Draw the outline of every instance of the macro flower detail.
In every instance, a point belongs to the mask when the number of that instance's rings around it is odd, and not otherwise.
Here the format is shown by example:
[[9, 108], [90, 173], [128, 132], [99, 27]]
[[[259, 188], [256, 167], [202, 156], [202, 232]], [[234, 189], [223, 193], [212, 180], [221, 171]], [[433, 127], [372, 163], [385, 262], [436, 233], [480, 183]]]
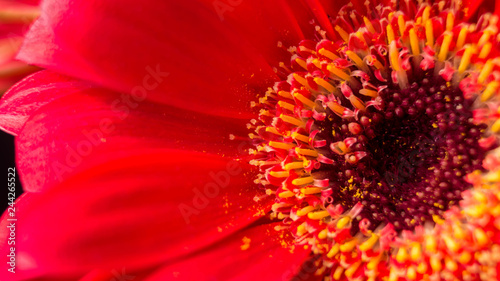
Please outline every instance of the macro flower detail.
[[0, 280], [40, 281], [191, 280], [497, 280], [499, 275], [500, 189], [499, 107], [498, 6], [490, 1], [392, 1], [270, 0], [177, 0], [43, 0], [40, 5], [40, 15], [28, 30], [16, 59], [42, 69], [13, 85], [0, 100], [0, 129], [15, 136], [16, 170], [25, 192], [15, 202], [14, 222], [7, 211], [0, 218]]
[[[500, 244], [498, 239], [499, 203], [496, 165], [482, 165], [486, 154], [490, 160], [497, 157], [497, 145], [500, 122], [497, 118], [499, 79], [497, 70], [500, 60], [497, 53], [498, 17], [490, 14], [481, 15], [477, 24], [466, 23], [460, 1], [433, 3], [402, 2], [400, 7], [365, 4], [366, 12], [362, 13], [351, 4], [344, 7], [332, 24], [336, 33], [331, 34], [317, 26], [318, 40], [303, 40], [297, 46], [286, 49], [291, 53], [290, 65], [280, 64], [279, 72], [287, 76], [286, 81], [276, 83], [253, 106], [259, 110], [259, 117], [247, 125], [256, 132], [250, 134], [256, 147], [250, 151], [252, 164], [259, 167], [260, 173], [254, 182], [265, 187], [266, 194], [276, 197], [270, 217], [284, 222], [278, 229], [292, 233], [297, 244], [310, 249], [316, 258], [317, 274], [329, 280], [477, 280], [492, 280], [497, 278]], [[476, 177], [489, 179], [470, 182]]]

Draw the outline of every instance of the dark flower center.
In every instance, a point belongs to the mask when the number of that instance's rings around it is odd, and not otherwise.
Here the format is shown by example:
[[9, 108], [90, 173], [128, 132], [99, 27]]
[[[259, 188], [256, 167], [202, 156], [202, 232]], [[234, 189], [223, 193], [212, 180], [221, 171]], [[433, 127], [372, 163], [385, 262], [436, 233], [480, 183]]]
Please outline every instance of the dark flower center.
[[322, 153], [333, 160], [334, 164], [325, 166], [320, 172], [327, 173], [333, 191], [329, 200], [331, 204], [341, 204], [345, 209], [349, 209], [359, 202], [365, 207], [356, 220], [368, 218], [374, 227], [383, 223], [391, 222], [397, 230], [410, 229], [426, 221], [432, 221], [432, 216], [441, 214], [461, 199], [461, 192], [471, 187], [464, 179], [465, 175], [481, 168], [485, 152], [479, 145], [478, 141], [487, 125], [477, 125], [473, 123], [470, 100], [464, 98], [461, 90], [446, 83], [444, 79], [431, 73], [424, 73], [420, 76], [415, 76], [409, 88], [401, 90], [398, 85], [391, 85], [380, 93], [382, 110], [378, 110], [373, 107], [357, 116], [359, 121], [346, 120], [332, 113], [324, 121], [316, 123], [321, 132], [318, 137], [324, 139], [338, 147], [337, 141], [347, 143], [350, 154], [360, 155], [359, 160], [354, 156], [351, 161], [336, 150], [325, 149]]

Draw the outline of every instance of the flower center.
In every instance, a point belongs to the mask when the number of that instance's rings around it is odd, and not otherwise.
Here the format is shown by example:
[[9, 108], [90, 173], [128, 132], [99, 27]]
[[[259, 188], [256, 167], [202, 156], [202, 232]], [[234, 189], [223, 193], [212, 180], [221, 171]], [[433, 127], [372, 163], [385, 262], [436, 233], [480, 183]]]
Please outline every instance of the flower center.
[[[263, 185], [267, 195], [276, 197], [270, 218], [283, 220], [283, 226], [295, 236], [297, 244], [311, 248], [314, 254], [322, 256], [317, 265], [319, 275], [326, 274], [335, 280], [370, 272], [372, 278], [385, 271], [393, 246], [394, 237], [405, 230], [415, 230], [442, 221], [444, 212], [462, 200], [462, 192], [472, 187], [467, 180], [474, 172], [483, 170], [482, 163], [487, 152], [496, 146], [496, 135], [500, 130], [500, 123], [497, 119], [499, 103], [496, 97], [499, 87], [497, 68], [500, 64], [493, 47], [497, 44], [497, 17], [484, 14], [476, 24], [468, 24], [461, 19], [464, 14], [456, 1], [415, 5], [409, 1], [398, 11], [391, 7], [373, 7], [366, 1], [369, 18], [360, 15], [352, 6], [345, 6], [332, 23], [336, 34], [329, 34], [316, 27], [322, 41], [303, 40], [298, 46], [287, 49], [292, 53], [290, 66], [280, 65], [288, 79], [277, 83], [254, 105], [259, 111], [259, 118], [247, 125], [256, 132], [249, 135], [257, 148], [250, 151], [252, 162], [261, 171], [254, 183]], [[414, 258], [421, 258], [418, 248]]]

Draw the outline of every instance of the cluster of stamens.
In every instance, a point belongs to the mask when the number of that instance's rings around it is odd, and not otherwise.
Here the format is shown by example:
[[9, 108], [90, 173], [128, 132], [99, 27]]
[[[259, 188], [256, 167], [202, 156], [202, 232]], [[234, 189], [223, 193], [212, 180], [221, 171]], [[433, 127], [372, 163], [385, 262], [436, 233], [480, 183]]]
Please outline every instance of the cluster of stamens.
[[257, 149], [251, 149], [252, 163], [261, 170], [254, 182], [263, 186], [267, 195], [277, 197], [270, 211], [272, 219], [283, 220], [282, 228], [294, 234], [296, 244], [310, 248], [316, 257], [317, 274], [331, 280], [340, 280], [360, 278], [371, 280], [472, 279], [497, 277], [496, 265], [500, 260], [500, 200], [496, 160], [497, 134], [500, 130], [499, 67], [500, 61], [497, 57], [498, 33], [496, 16], [483, 15], [476, 24], [468, 24], [461, 19], [464, 15], [458, 2], [423, 3], [416, 7], [408, 0], [400, 12], [384, 6], [371, 7], [367, 1], [368, 16], [362, 16], [350, 6], [343, 7], [333, 24], [336, 35], [317, 29], [322, 40], [303, 40], [298, 46], [288, 49], [292, 54], [290, 67], [280, 64], [287, 79], [274, 85], [254, 106], [259, 110], [259, 117], [247, 125], [256, 132], [250, 135]]

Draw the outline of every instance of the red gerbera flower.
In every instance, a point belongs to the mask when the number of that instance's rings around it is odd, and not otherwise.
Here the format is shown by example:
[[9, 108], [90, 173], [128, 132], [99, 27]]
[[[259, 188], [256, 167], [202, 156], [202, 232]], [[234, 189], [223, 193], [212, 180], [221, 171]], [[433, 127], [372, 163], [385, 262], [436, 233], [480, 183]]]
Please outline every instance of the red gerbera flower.
[[344, 7], [331, 1], [259, 1], [143, 1], [139, 4], [116, 1], [43, 1], [41, 17], [33, 24], [18, 58], [46, 69], [21, 80], [0, 100], [0, 127], [16, 136], [17, 167], [26, 192], [2, 218], [2, 280], [243, 280], [259, 278], [265, 280], [496, 280], [500, 266], [500, 194], [497, 140], [499, 98], [498, 17], [484, 12], [480, 2], [466, 5], [458, 1], [373, 3], [356, 1]]

